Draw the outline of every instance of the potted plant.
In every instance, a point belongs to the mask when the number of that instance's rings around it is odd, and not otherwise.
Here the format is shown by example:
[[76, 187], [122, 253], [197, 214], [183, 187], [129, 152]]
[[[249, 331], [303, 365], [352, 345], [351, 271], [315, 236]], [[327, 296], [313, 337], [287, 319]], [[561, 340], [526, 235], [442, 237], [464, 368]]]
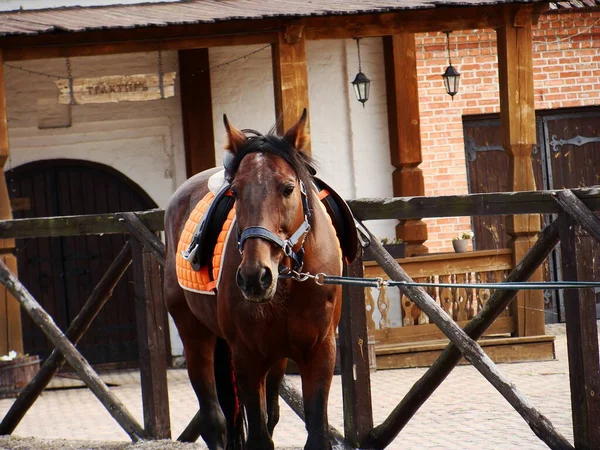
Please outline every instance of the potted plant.
[[30, 356], [26, 354], [19, 354], [15, 351], [11, 351], [6, 355], [0, 356], [0, 399], [7, 398], [16, 397], [19, 393], [33, 378], [39, 370], [39, 360], [38, 356]]
[[[395, 259], [404, 258], [406, 253], [406, 243], [400, 238], [390, 238], [384, 237], [379, 239], [385, 250]], [[363, 260], [370, 261], [374, 260], [374, 257], [370, 249], [370, 247], [366, 247], [364, 250]]]
[[454, 250], [458, 253], [462, 253], [467, 251], [468, 247], [469, 239], [470, 241], [475, 234], [471, 231], [466, 231], [468, 232], [463, 232], [457, 236], [452, 239], [452, 243]]

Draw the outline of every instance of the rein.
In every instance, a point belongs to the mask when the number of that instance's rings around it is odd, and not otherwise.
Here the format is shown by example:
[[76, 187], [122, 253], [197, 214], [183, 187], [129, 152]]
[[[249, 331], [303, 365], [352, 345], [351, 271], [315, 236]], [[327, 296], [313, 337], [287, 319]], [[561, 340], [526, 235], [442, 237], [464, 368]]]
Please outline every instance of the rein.
[[[308, 196], [304, 183], [300, 180], [300, 189], [301, 191], [304, 220], [296, 230], [289, 238], [285, 239], [280, 238], [277, 234], [264, 227], [258, 226], [252, 226], [245, 228], [241, 233], [238, 227], [237, 232], [237, 246], [240, 254], [243, 254], [243, 247], [246, 240], [252, 238], [262, 239], [267, 241], [282, 249], [285, 255], [291, 259], [294, 267], [290, 268], [280, 263], [279, 270], [280, 275], [292, 272], [297, 272], [301, 270], [303, 266], [304, 250], [304, 243], [307, 235], [311, 228], [309, 223], [309, 219], [311, 215], [308, 203]], [[294, 247], [301, 242], [300, 248], [295, 252]]]

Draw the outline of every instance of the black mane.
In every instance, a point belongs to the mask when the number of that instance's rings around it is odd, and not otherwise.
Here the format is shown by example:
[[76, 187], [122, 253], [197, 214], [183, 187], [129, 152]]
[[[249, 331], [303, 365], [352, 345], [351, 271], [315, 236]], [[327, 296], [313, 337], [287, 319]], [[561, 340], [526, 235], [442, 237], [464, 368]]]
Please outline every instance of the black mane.
[[246, 144], [236, 152], [232, 160], [227, 163], [226, 168], [228, 175], [232, 180], [243, 158], [250, 153], [270, 153], [281, 157], [288, 162], [297, 175], [299, 180], [303, 182], [307, 189], [312, 189], [312, 178], [316, 173], [313, 159], [304, 153], [297, 150], [283, 137], [277, 135], [272, 132], [264, 135], [255, 130], [245, 129], [241, 131], [247, 136]]

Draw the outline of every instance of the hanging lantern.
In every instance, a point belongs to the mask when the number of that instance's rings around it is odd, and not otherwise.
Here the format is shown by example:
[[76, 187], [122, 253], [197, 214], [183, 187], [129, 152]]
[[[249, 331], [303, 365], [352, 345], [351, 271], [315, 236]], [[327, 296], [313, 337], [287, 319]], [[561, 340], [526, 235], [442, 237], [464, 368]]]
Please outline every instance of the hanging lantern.
[[449, 41], [449, 37], [450, 31], [446, 31], [447, 49], [449, 64], [442, 76], [447, 94], [454, 98], [458, 91], [460, 78], [460, 74], [452, 65], [450, 52]]
[[358, 72], [355, 78], [352, 82], [353, 88], [358, 101], [362, 103], [363, 107], [365, 106], [365, 102], [369, 99], [370, 85], [370, 81], [366, 75], [362, 71], [360, 52], [360, 46], [359, 44], [360, 38], [355, 38], [357, 43], [358, 59], [359, 65]]

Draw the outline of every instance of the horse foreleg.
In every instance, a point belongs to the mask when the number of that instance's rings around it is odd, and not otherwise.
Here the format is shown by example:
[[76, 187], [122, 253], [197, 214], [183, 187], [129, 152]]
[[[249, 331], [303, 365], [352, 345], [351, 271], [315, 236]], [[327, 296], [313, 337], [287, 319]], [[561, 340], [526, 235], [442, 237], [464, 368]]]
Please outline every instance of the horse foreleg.
[[328, 427], [327, 402], [332, 379], [335, 362], [335, 338], [332, 332], [310, 355], [307, 359], [298, 363], [302, 380], [302, 387], [305, 415], [305, 421], [308, 437], [304, 450], [317, 450], [332, 449], [328, 436]]
[[234, 366], [241, 392], [241, 396], [246, 410], [247, 426], [247, 440], [246, 444], [248, 450], [274, 450], [274, 444], [267, 426], [266, 391], [266, 377], [267, 371], [261, 361], [247, 351], [233, 348], [233, 358]]
[[216, 337], [189, 313], [182, 317], [175, 311], [171, 310], [183, 342], [187, 369], [191, 384], [198, 399], [199, 407], [198, 428], [194, 430], [188, 429], [180, 436], [180, 440], [188, 442], [195, 442], [199, 432], [210, 450], [225, 450], [227, 445], [227, 423], [218, 400], [214, 374], [214, 352], [216, 341]]
[[266, 385], [266, 396], [268, 419], [267, 425], [269, 433], [272, 436], [275, 427], [279, 421], [280, 414], [279, 403], [279, 393], [280, 387], [287, 365], [287, 359], [283, 359], [275, 364], [270, 370], [267, 376]]

